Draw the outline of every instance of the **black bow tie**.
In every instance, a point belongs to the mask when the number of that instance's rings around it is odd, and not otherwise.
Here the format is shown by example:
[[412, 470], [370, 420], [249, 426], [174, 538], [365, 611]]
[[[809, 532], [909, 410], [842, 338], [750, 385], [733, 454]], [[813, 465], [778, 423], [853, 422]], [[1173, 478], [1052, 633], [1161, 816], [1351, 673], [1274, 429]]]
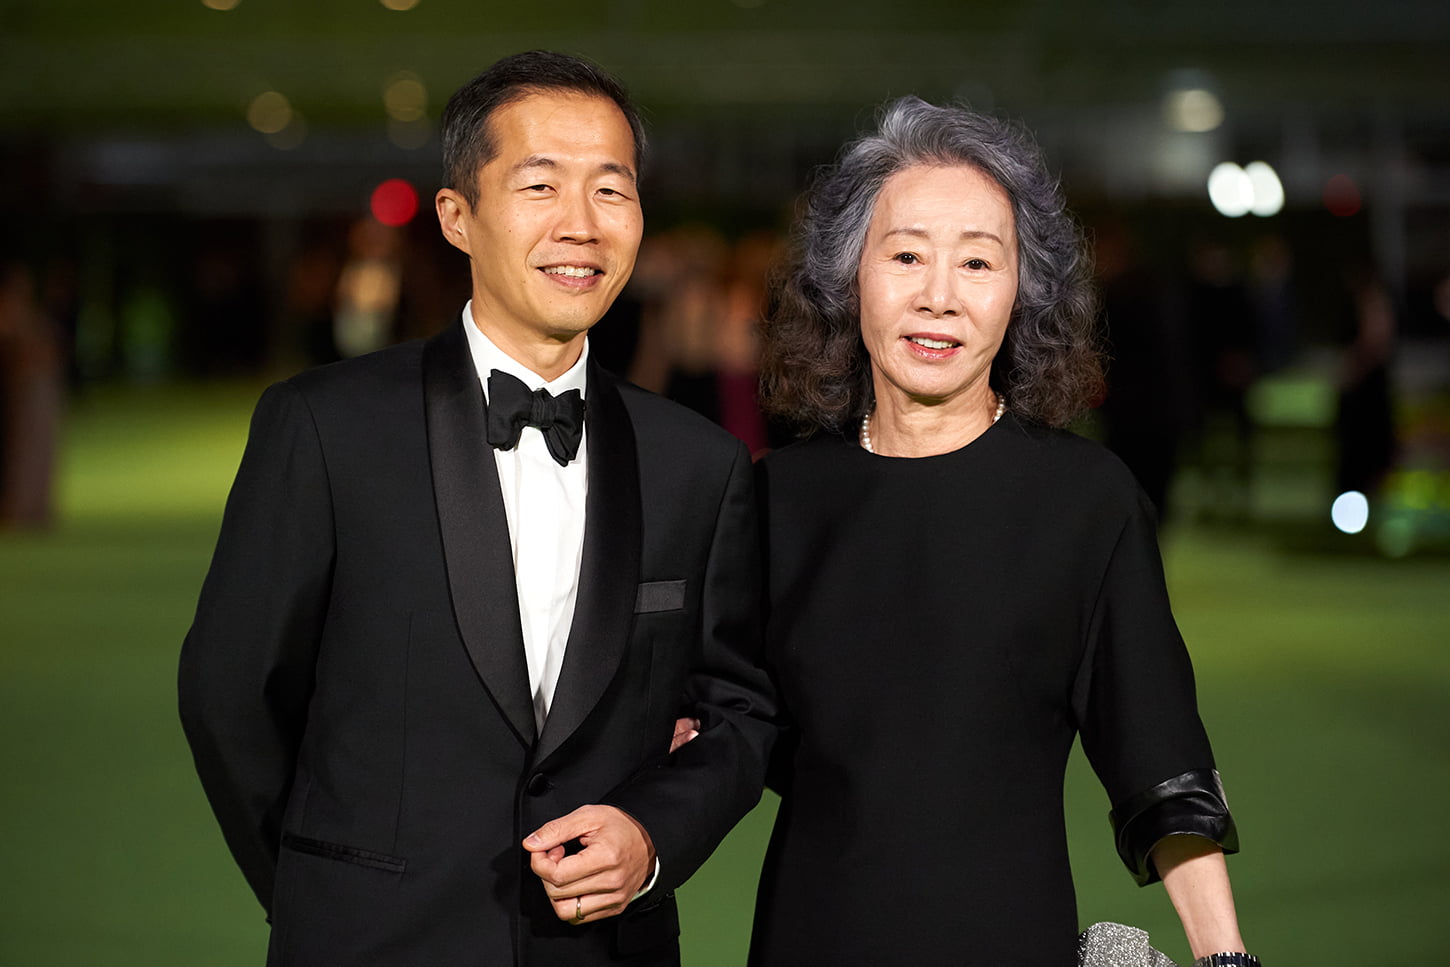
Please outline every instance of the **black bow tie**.
[[543, 388], [531, 392], [522, 380], [494, 368], [488, 378], [487, 441], [495, 448], [509, 450], [517, 446], [522, 430], [526, 425], [540, 428], [552, 459], [562, 466], [567, 465], [577, 454], [583, 435], [585, 405], [581, 392], [576, 389], [567, 391], [556, 397]]

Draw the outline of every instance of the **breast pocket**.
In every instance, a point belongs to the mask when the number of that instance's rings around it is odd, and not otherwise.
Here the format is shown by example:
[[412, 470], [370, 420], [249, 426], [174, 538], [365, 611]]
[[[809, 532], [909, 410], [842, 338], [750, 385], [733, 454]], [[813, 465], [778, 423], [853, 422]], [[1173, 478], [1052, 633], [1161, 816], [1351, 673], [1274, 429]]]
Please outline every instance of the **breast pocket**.
[[638, 585], [634, 613], [641, 614], [683, 610], [685, 604], [686, 580], [666, 581], [643, 582]]

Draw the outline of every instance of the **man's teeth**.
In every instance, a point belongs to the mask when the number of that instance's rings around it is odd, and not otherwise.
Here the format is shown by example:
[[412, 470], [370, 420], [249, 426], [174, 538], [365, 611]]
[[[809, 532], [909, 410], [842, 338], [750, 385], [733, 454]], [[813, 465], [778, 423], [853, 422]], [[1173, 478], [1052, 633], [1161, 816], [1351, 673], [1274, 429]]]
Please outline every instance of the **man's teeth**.
[[953, 347], [957, 344], [952, 341], [939, 340], [922, 337], [907, 337], [916, 344], [936, 350], [942, 350]]
[[580, 278], [587, 277], [597, 274], [598, 270], [589, 267], [575, 266], [549, 266], [542, 269], [545, 273], [550, 274], [561, 275]]

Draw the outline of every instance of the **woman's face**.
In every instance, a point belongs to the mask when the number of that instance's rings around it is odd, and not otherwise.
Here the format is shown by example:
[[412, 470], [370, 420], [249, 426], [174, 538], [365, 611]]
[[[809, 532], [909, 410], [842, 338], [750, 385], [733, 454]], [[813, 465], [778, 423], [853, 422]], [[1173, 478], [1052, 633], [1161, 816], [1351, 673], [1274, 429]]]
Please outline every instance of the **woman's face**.
[[858, 275], [862, 336], [870, 356], [878, 403], [888, 394], [930, 404], [987, 396], [991, 364], [1002, 343], [1018, 289], [1018, 264], [1014, 217], [1006, 192], [989, 176], [969, 166], [917, 166], [895, 173], [883, 186], [868, 230]]

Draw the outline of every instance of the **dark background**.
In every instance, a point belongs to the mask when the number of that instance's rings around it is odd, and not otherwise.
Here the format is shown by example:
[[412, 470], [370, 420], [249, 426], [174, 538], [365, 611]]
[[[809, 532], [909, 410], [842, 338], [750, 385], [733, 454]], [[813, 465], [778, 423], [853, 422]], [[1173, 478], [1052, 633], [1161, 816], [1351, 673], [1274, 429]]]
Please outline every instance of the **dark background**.
[[[0, 918], [0, 965], [239, 965], [260, 963], [266, 926], [225, 850], [195, 780], [174, 711], [174, 668], [256, 397], [265, 381], [334, 356], [340, 270], [370, 243], [381, 245], [400, 292], [382, 320], [382, 340], [428, 333], [455, 319], [465, 295], [466, 262], [440, 241], [429, 202], [439, 183], [435, 122], [450, 91], [496, 57], [537, 46], [584, 54], [620, 75], [646, 110], [654, 154], [643, 185], [649, 242], [624, 313], [603, 323], [598, 336], [688, 316], [690, 292], [776, 263], [723, 253], [785, 226], [801, 186], [892, 95], [958, 100], [1021, 120], [1035, 131], [1099, 250], [1115, 361], [1106, 401], [1079, 429], [1118, 444], [1143, 479], [1160, 479], [1168, 576], [1245, 851], [1230, 861], [1247, 941], [1268, 963], [1419, 965], [1443, 961], [1450, 874], [1443, 805], [1450, 793], [1446, 732], [1450, 674], [1450, 4], [1428, 0], [1300, 2], [831, 2], [827, 0], [557, 0], [547, 5], [425, 0], [402, 12], [374, 0], [243, 0], [224, 12], [194, 0], [0, 0], [0, 471]], [[1141, 923], [1182, 963], [1188, 955], [1161, 888], [1135, 889], [1113, 855], [1102, 791], [1075, 755], [1066, 796], [1081, 916]], [[756, 874], [775, 801], [771, 795], [681, 894], [687, 966], [742, 964]], [[1216, 163], [1273, 164], [1287, 196], [1280, 214], [1226, 218], [1213, 210], [1204, 184]], [[409, 180], [423, 211], [380, 243], [368, 216], [370, 193], [386, 178]], [[1164, 101], [1185, 87], [1212, 91], [1224, 117], [1212, 131], [1175, 130]], [[699, 373], [674, 359], [634, 375], [682, 397], [713, 385], [708, 354]], [[1329, 525], [1329, 502], [1353, 480], [1369, 494], [1369, 526], [1352, 536]], [[293, 120], [269, 134], [249, 125], [248, 108], [267, 91], [285, 95]], [[401, 77], [425, 96], [418, 116], [390, 117], [383, 92]]]

